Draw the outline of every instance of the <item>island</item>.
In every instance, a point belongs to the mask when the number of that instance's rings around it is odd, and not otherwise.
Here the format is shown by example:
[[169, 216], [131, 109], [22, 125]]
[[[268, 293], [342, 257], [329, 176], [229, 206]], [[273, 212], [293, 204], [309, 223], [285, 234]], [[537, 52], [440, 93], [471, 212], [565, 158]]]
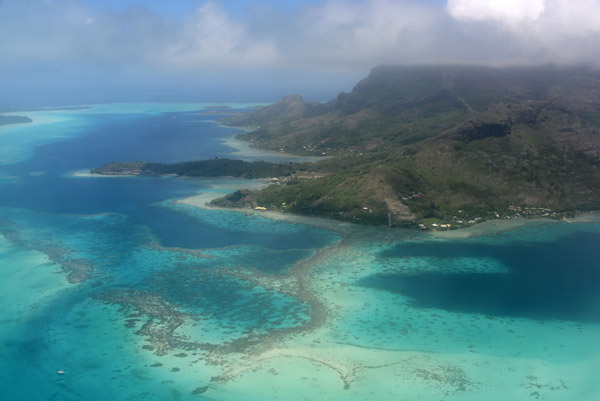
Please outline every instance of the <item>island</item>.
[[93, 108], [89, 106], [51, 106], [47, 107], [30, 108], [19, 110], [20, 111], [25, 111], [23, 112], [31, 111], [35, 112], [44, 111], [73, 111], [86, 110], [90, 110]]
[[296, 171], [296, 167], [291, 163], [273, 163], [261, 161], [249, 162], [235, 159], [219, 158], [214, 159], [176, 163], [159, 163], [139, 161], [135, 162], [115, 162], [96, 168], [90, 170], [91, 174], [130, 176], [144, 175], [153, 176], [169, 175], [195, 177], [236, 177], [252, 179], [271, 177], [289, 177]]
[[259, 164], [223, 159], [170, 165], [149, 163], [111, 171], [110, 167], [97, 171], [102, 174], [120, 173], [231, 176], [251, 178], [274, 177], [273, 184], [258, 190], [241, 190], [212, 202], [219, 206], [243, 208], [254, 207], [375, 225], [385, 225], [437, 230], [461, 228], [486, 220], [538, 216], [563, 219], [580, 212], [600, 209], [600, 72], [586, 67], [561, 68], [549, 65], [534, 67], [495, 68], [466, 66], [378, 66], [349, 93], [340, 93], [337, 98], [325, 103], [307, 102], [297, 95], [287, 96], [277, 103], [223, 119], [223, 125], [248, 128], [236, 137], [257, 147], [300, 155], [330, 156], [315, 163]]
[[259, 147], [297, 154], [333, 156], [310, 166], [314, 174], [309, 178], [300, 178], [246, 194], [262, 206], [269, 208], [285, 206], [285, 211], [327, 217], [360, 223], [443, 229], [463, 227], [489, 218], [509, 218], [532, 215], [563, 218], [577, 212], [600, 209], [600, 72], [584, 67], [563, 68], [547, 65], [534, 67], [493, 68], [469, 66], [382, 66], [374, 68], [369, 76], [358, 83], [351, 93], [342, 93], [335, 99], [325, 103], [306, 102], [298, 95], [287, 96], [278, 103], [243, 115], [230, 116], [222, 121], [226, 125], [253, 128], [237, 136]]
[[29, 123], [33, 121], [29, 118], [24, 116], [12, 116], [0, 115], [0, 126], [14, 124]]

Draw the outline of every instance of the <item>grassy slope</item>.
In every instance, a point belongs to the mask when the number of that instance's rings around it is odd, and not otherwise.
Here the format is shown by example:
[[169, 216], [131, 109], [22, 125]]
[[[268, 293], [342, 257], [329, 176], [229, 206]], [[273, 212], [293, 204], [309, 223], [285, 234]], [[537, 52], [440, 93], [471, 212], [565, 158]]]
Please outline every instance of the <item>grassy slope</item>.
[[[557, 211], [600, 208], [600, 81], [596, 73], [580, 69], [561, 70], [553, 67], [496, 69], [473, 67], [379, 67], [357, 85], [351, 94], [342, 94], [334, 101], [324, 105], [308, 105], [296, 96], [278, 109], [264, 109], [261, 115], [250, 116], [259, 128], [244, 137], [262, 146], [296, 151], [337, 154], [337, 158], [304, 167], [324, 174], [323, 178], [299, 179], [240, 197], [238, 203], [246, 203], [373, 224], [404, 224], [408, 221], [450, 220], [458, 214], [466, 219], [489, 216], [493, 212], [506, 213], [509, 206], [550, 208]], [[228, 123], [245, 124], [243, 120]]]

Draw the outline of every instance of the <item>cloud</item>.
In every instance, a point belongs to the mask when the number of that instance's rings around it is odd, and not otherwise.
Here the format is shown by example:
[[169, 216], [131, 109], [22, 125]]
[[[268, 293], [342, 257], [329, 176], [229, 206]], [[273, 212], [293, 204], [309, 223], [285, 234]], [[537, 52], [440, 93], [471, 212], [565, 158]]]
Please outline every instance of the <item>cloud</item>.
[[327, 67], [355, 66], [361, 68], [382, 63], [409, 64], [429, 63], [530, 64], [551, 62], [600, 64], [600, 0], [448, 0], [446, 7], [436, 2], [377, 0], [353, 1], [331, 0], [326, 3], [303, 10], [288, 26], [295, 26], [294, 38], [280, 48], [295, 49], [282, 57], [298, 64], [314, 64]]
[[554, 39], [559, 36], [586, 36], [600, 31], [600, 0], [530, 0], [526, 1], [518, 0], [448, 0], [447, 8], [450, 15], [460, 20], [493, 21], [501, 22], [508, 28], [522, 32], [527, 31], [536, 32], [538, 37], [546, 36]]
[[297, 33], [295, 47], [303, 50], [299, 57], [295, 57], [296, 62], [301, 62], [303, 58], [307, 60], [315, 59], [322, 64], [357, 65], [363, 67], [367, 64], [373, 64], [373, 60], [380, 62], [402, 62], [401, 59], [420, 49], [427, 51], [431, 44], [436, 22], [443, 18], [442, 11], [416, 2], [403, 2], [388, 0], [372, 0], [359, 3], [344, 1], [331, 1], [321, 6], [313, 7], [298, 18], [301, 27]]
[[8, 0], [1, 10], [0, 17], [0, 51], [5, 61], [16, 63], [36, 62], [49, 63], [85, 63], [103, 65], [136, 65], [154, 68], [185, 69], [212, 67], [222, 67], [232, 63], [243, 63], [246, 67], [258, 64], [264, 65], [274, 62], [276, 55], [271, 39], [258, 40], [247, 34], [242, 22], [232, 20], [218, 3], [206, 2], [181, 22], [164, 15], [157, 14], [144, 7], [136, 7], [120, 13], [98, 10], [77, 1], [55, 2], [32, 0]]
[[217, 3], [207, 2], [199, 7], [196, 11], [185, 19], [180, 27], [171, 32], [171, 36], [168, 41], [164, 42], [164, 48], [157, 53], [157, 63], [178, 67], [189, 68], [195, 68], [205, 66], [222, 66], [234, 63], [240, 63], [248, 67], [271, 64], [277, 61], [277, 54], [273, 40], [258, 40], [250, 36], [242, 24], [231, 19]]
[[600, 33], [600, 0], [577, 0], [573, 1], [563, 0], [546, 0], [546, 11], [539, 20], [536, 28], [542, 33], [555, 37], [559, 35], [568, 36], [581, 37], [580, 38]]
[[450, 14], [457, 18], [470, 20], [496, 20], [511, 23], [538, 19], [545, 9], [545, 0], [448, 0], [447, 7]]
[[496, 63], [567, 61], [597, 63], [600, 52], [600, 0], [448, 0], [447, 5], [415, 0], [331, 0], [298, 8], [287, 14], [264, 5], [242, 15], [230, 16], [219, 2], [207, 1], [181, 21], [142, 7], [116, 12], [97, 9], [77, 1], [5, 0], [0, 6], [0, 50], [6, 62], [75, 63], [94, 65], [115, 65], [185, 71], [230, 68], [266, 68], [363, 69], [381, 63], [473, 62]]
[[[35, 73], [39, 82], [45, 77], [68, 79], [75, 77], [83, 81], [114, 82], [131, 80], [152, 85], [219, 79], [225, 83], [227, 76], [255, 80], [256, 84], [273, 85], [294, 81], [299, 75], [319, 77], [323, 85], [339, 85], [340, 79], [334, 77], [346, 76], [353, 80], [377, 64], [405, 64], [450, 63], [500, 65], [554, 63], [586, 63], [600, 66], [600, 0], [448, 0], [445, 4], [438, 1], [404, 0], [324, 0], [285, 10], [260, 1], [241, 12], [230, 14], [220, 1], [199, 1], [199, 6], [184, 18], [177, 18], [140, 6], [121, 11], [96, 8], [81, 0], [0, 0], [0, 83], [23, 77], [29, 80]], [[279, 77], [276, 83], [268, 81], [274, 74]]]
[[447, 10], [463, 27], [473, 27], [477, 32], [485, 34], [495, 30], [501, 34], [500, 38], [485, 43], [492, 49], [497, 49], [500, 53], [512, 50], [521, 54], [517, 61], [528, 63], [543, 62], [568, 63], [586, 63], [600, 66], [600, 0], [541, 0], [521, 1], [515, 0], [495, 1], [473, 0], [448, 0]]

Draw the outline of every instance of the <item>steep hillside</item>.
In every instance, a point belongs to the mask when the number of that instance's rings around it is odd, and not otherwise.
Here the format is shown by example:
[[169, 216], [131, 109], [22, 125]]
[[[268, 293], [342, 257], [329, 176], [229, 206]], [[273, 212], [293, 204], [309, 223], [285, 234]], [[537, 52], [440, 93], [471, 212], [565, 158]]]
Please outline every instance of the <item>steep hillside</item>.
[[250, 204], [291, 211], [375, 224], [428, 224], [438, 220], [458, 226], [480, 219], [499, 216], [545, 214], [558, 216], [576, 210], [600, 209], [600, 81], [598, 73], [584, 68], [559, 69], [555, 67], [521, 68], [437, 67], [378, 67], [349, 94], [340, 94], [336, 100], [322, 105], [308, 105], [296, 96], [290, 108], [290, 99], [240, 119], [239, 125], [253, 120], [258, 129], [243, 136], [259, 145], [291, 151], [335, 154], [336, 158], [300, 168], [311, 172], [310, 178], [297, 177], [281, 185], [237, 196], [237, 205]]
[[[298, 96], [286, 97], [282, 102], [247, 115], [237, 116], [224, 120], [226, 124], [237, 126], [251, 126], [256, 129], [239, 137], [253, 142], [259, 146], [271, 149], [283, 149], [288, 152], [322, 154], [338, 154], [359, 151], [378, 151], [386, 147], [396, 147], [419, 142], [456, 128], [496, 104], [519, 104], [526, 101], [547, 100], [557, 96], [568, 98], [579, 109], [589, 98], [588, 85], [597, 82], [598, 75], [583, 68], [564, 70], [552, 66], [533, 68], [506, 68], [502, 69], [478, 67], [442, 66], [427, 66], [423, 67], [377, 67], [348, 94], [342, 93], [334, 100], [325, 104], [306, 103]], [[590, 107], [588, 111], [593, 118], [600, 118], [598, 111]]]

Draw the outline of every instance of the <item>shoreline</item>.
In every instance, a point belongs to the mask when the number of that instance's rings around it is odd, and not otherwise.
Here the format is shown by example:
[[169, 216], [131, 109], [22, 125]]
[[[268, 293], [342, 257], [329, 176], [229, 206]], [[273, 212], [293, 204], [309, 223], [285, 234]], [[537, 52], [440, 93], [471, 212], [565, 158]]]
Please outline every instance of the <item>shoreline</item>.
[[111, 175], [105, 174], [101, 174], [91, 173], [89, 169], [83, 169], [81, 170], [77, 170], [66, 173], [66, 176], [70, 177], [81, 178], [104, 178], [127, 177], [139, 177], [139, 175], [129, 174], [131, 175], [119, 174]]
[[[204, 192], [188, 197], [173, 200], [174, 204], [182, 204], [208, 210], [217, 210], [232, 211], [249, 215], [260, 216], [274, 220], [303, 224], [333, 230], [337, 232], [346, 232], [362, 228], [373, 228], [373, 226], [364, 226], [353, 223], [320, 217], [316, 217], [270, 210], [259, 210], [247, 208], [228, 208], [210, 205], [210, 201], [226, 195], [228, 193]], [[392, 230], [419, 232], [434, 238], [457, 239], [469, 238], [506, 231], [531, 224], [538, 223], [546, 223], [550, 224], [561, 223], [593, 223], [600, 222], [600, 211], [590, 211], [577, 214], [574, 218], [559, 220], [544, 217], [503, 219], [491, 219], [472, 226], [446, 231], [426, 231], [412, 230], [405, 228], [393, 228]], [[230, 190], [249, 189], [244, 185], [232, 185]], [[387, 226], [375, 226], [375, 228], [387, 228]], [[261, 186], [269, 185], [263, 182]], [[257, 185], [254, 189], [261, 188]]]
[[[386, 226], [372, 226], [362, 225], [346, 221], [337, 220], [325, 217], [313, 216], [270, 210], [247, 208], [232, 208], [217, 206], [208, 204], [213, 200], [227, 195], [238, 190], [245, 189], [254, 190], [263, 188], [269, 185], [264, 179], [256, 179], [251, 181], [241, 182], [231, 176], [232, 182], [223, 181], [228, 177], [176, 177], [182, 179], [205, 181], [213, 191], [207, 192], [200, 192], [191, 196], [170, 200], [175, 204], [182, 204], [207, 210], [233, 211], [247, 215], [260, 216], [273, 220], [308, 225], [342, 233], [346, 233], [359, 229], [388, 227]], [[420, 233], [434, 238], [447, 239], [463, 239], [507, 231], [515, 228], [537, 223], [555, 224], [560, 222], [567, 223], [593, 223], [600, 222], [600, 211], [576, 212], [575, 217], [559, 219], [547, 217], [522, 217], [507, 219], [490, 219], [474, 225], [450, 230], [430, 230], [426, 231], [400, 227], [391, 229], [399, 232], [406, 231], [413, 233]], [[66, 176], [74, 178], [126, 178], [139, 177], [139, 175], [108, 175], [91, 173], [89, 169], [70, 171]], [[230, 141], [243, 142], [232, 138], [228, 138], [222, 141]]]
[[[556, 223], [560, 222], [575, 223], [585, 223], [600, 222], [600, 211], [588, 211], [584, 212], [577, 212], [574, 218], [565, 218], [558, 220], [554, 218], [536, 216], [530, 217], [515, 217], [508, 219], [489, 219], [477, 224], [450, 230], [429, 230], [421, 232], [432, 237], [454, 239], [466, 238], [500, 232], [535, 223]], [[210, 201], [226, 194], [221, 195], [192, 197], [181, 200], [181, 202], [192, 206], [210, 209], [233, 210], [255, 215], [255, 213], [274, 220], [289, 221], [302, 223], [306, 220], [305, 224], [322, 227], [328, 225], [322, 221], [336, 223], [344, 223], [352, 226], [365, 227], [354, 223], [341, 221], [324, 217], [315, 217], [281, 212], [277, 211], [236, 208], [226, 208], [208, 205]], [[247, 157], [251, 160], [260, 157], [272, 158], [268, 161], [279, 162], [273, 159], [302, 162], [316, 162], [330, 157], [308, 156], [299, 156], [287, 153], [272, 151], [255, 147], [252, 143], [238, 139], [233, 136], [219, 140], [226, 145], [236, 150], [230, 155], [242, 158]], [[219, 123], [222, 127], [239, 129], [243, 131], [251, 131], [251, 128], [233, 127]], [[403, 228], [410, 231], [420, 231]], [[248, 188], [240, 187], [235, 190]]]
[[11, 129], [18, 129], [32, 127], [46, 124], [57, 123], [70, 120], [70, 118], [66, 116], [62, 115], [58, 111], [54, 112], [48, 111], [34, 111], [25, 113], [15, 112], [7, 112], [1, 114], [8, 116], [23, 116], [28, 118], [32, 121], [20, 123], [12, 123], [0, 125], [0, 129], [9, 129], [4, 132], [10, 132]]
[[[252, 143], [235, 138], [235, 136], [231, 136], [231, 137], [220, 139], [220, 142], [229, 147], [234, 149], [234, 152], [228, 154], [242, 159], [247, 158], [251, 161], [261, 158], [267, 158], [263, 161], [284, 162], [296, 162], [300, 163], [307, 162], [315, 162], [326, 159], [326, 157], [314, 156], [300, 156], [288, 153], [275, 151], [254, 147]], [[238, 129], [248, 131], [248, 129], [237, 127], [233, 127], [220, 124], [221, 127]]]
[[439, 238], [458, 239], [467, 238], [496, 233], [507, 231], [518, 227], [522, 227], [530, 224], [539, 223], [553, 224], [560, 223], [595, 223], [600, 222], [600, 211], [579, 212], [575, 217], [567, 219], [555, 219], [548, 217], [536, 217], [528, 218], [524, 217], [508, 219], [492, 219], [484, 221], [478, 224], [467, 227], [446, 231], [431, 231], [427, 233], [433, 236]]
[[[347, 232], [360, 227], [352, 223], [319, 217], [307, 216], [302, 215], [269, 210], [259, 210], [248, 208], [228, 208], [210, 205], [210, 201], [219, 198], [228, 194], [229, 192], [202, 192], [189, 197], [176, 199], [172, 200], [174, 204], [182, 204], [207, 210], [213, 210], [230, 211], [240, 213], [251, 216], [261, 216], [272, 220], [293, 223], [309, 225], [314, 227], [326, 229], [338, 232]], [[241, 189], [248, 189], [248, 185], [232, 185], [230, 189], [233, 191]], [[253, 189], [256, 189], [269, 184], [262, 182]]]

